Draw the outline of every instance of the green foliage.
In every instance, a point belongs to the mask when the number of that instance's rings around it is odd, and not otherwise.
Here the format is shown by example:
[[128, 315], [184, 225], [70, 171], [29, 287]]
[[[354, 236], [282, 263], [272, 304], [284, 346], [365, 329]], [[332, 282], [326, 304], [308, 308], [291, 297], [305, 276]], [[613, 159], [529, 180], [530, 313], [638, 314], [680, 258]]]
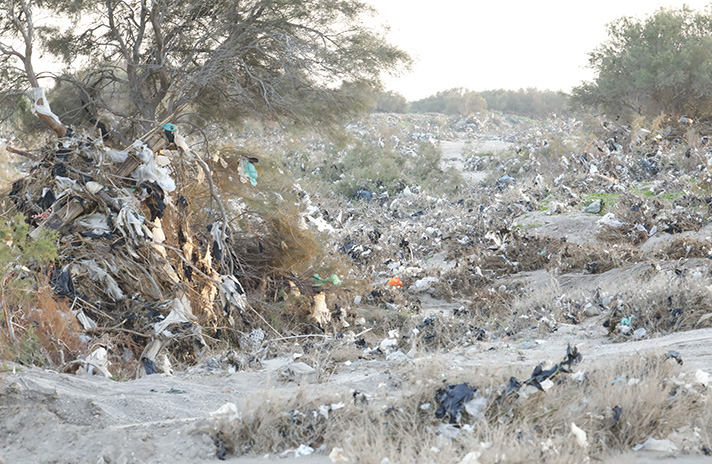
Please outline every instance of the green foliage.
[[653, 15], [642, 20], [628, 17], [621, 18], [608, 26], [608, 40], [591, 53], [589, 62], [596, 75], [592, 82], [587, 82], [574, 89], [572, 99], [579, 106], [595, 108], [612, 117], [620, 117], [627, 122], [639, 115], [656, 116], [662, 113], [677, 117], [685, 115], [695, 118], [709, 117], [712, 91], [712, 18], [707, 14], [692, 11], [687, 6], [679, 9], [660, 9]]
[[388, 113], [405, 113], [408, 109], [408, 104], [406, 98], [402, 95], [396, 92], [390, 91], [381, 92], [376, 95], [375, 102], [376, 106], [374, 111]]
[[0, 224], [0, 236], [4, 242], [0, 244], [0, 269], [4, 269], [12, 263], [22, 266], [45, 265], [50, 263], [57, 258], [56, 233], [52, 232], [48, 232], [38, 239], [33, 240], [28, 237], [29, 225], [25, 222], [25, 218], [21, 213], [13, 217], [9, 223]]
[[416, 113], [428, 113], [432, 112], [453, 115], [461, 115], [465, 116], [486, 111], [488, 107], [484, 98], [478, 93], [467, 89], [459, 88], [455, 88], [444, 91], [438, 92], [436, 94], [414, 102], [410, 103], [410, 111]]
[[16, 352], [17, 352], [17, 361], [23, 365], [32, 366], [43, 366], [47, 363], [47, 359], [42, 352], [42, 344], [40, 339], [31, 326], [23, 335], [19, 342]]
[[487, 108], [491, 111], [498, 111], [503, 113], [520, 115], [532, 118], [542, 118], [555, 114], [560, 116], [569, 114], [569, 98], [565, 93], [546, 90], [539, 90], [535, 88], [529, 88], [515, 91], [501, 89], [484, 91], [480, 93], [487, 103]]

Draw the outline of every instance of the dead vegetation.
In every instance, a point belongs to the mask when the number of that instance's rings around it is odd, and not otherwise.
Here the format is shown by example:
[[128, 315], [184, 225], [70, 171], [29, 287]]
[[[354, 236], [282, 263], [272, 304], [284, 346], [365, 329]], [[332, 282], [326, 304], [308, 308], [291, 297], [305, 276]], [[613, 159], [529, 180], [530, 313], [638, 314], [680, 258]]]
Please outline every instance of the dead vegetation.
[[[405, 458], [413, 462], [457, 462], [470, 452], [477, 452], [481, 462], [526, 461], [535, 456], [548, 462], [582, 462], [587, 459], [607, 459], [612, 453], [644, 443], [650, 437], [670, 441], [685, 453], [702, 453], [709, 448], [711, 410], [706, 397], [708, 391], [688, 374], [684, 374], [676, 361], [660, 354], [619, 359], [612, 362], [588, 364], [584, 361], [575, 375], [562, 373], [546, 391], [535, 390], [503, 396], [509, 378], [518, 372], [508, 372], [506, 367], [485, 367], [453, 377], [431, 363], [418, 365], [400, 374], [403, 383], [397, 395], [386, 393], [375, 397], [346, 392], [323, 395], [304, 388], [290, 398], [265, 397], [246, 405], [229, 420], [218, 414], [210, 423], [219, 448], [238, 455], [293, 452], [303, 445], [322, 450], [337, 462], [355, 461], [369, 463], [398, 462]], [[486, 399], [486, 408], [474, 416], [464, 413], [460, 421], [448, 425], [436, 417], [436, 390], [445, 384], [468, 382]], [[575, 428], [584, 435], [572, 433]]]

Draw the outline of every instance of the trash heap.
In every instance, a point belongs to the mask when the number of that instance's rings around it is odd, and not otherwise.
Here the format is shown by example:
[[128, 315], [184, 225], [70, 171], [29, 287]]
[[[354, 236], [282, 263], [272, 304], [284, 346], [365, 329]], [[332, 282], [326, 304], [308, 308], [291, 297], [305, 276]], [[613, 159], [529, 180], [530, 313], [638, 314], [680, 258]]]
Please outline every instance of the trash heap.
[[[27, 176], [15, 182], [9, 195], [18, 211], [24, 213], [34, 228], [29, 235], [39, 238], [46, 230], [58, 233], [58, 265], [51, 274], [51, 286], [57, 298], [63, 298], [87, 334], [93, 336], [122, 334], [130, 337], [136, 359], [140, 360], [137, 376], [171, 370], [165, 362], [167, 352], [174, 359], [190, 362], [207, 347], [202, 333], [234, 328], [249, 307], [237, 271], [241, 265], [231, 249], [231, 233], [223, 213], [207, 211], [203, 204], [194, 204], [193, 198], [205, 198], [208, 189], [214, 203], [221, 203], [214, 189], [208, 165], [190, 149], [175, 125], [167, 123], [156, 128], [124, 150], [109, 149], [101, 140], [70, 133], [59, 140], [56, 149], [46, 148]], [[106, 356], [93, 363], [107, 365]], [[158, 355], [164, 362], [157, 362]]]

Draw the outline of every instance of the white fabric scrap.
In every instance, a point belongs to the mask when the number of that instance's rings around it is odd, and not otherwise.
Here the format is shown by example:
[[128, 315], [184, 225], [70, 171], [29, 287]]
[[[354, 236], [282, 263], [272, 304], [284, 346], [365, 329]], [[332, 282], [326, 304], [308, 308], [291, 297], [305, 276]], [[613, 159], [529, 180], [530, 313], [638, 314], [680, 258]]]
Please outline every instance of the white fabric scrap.
[[217, 410], [210, 413], [211, 419], [211, 426], [214, 432], [222, 432], [233, 429], [235, 427], [234, 423], [240, 421], [241, 417], [237, 407], [234, 403], [228, 402], [222, 406]]
[[[58, 125], [62, 125], [60, 119], [52, 112], [48, 101], [45, 94], [45, 89], [37, 87], [32, 89], [32, 94], [34, 101], [32, 110], [34, 115], [38, 115], [40, 114], [51, 117]], [[37, 103], [41, 100], [41, 104]]]
[[710, 380], [712, 377], [710, 374], [700, 369], [698, 369], [695, 373], [695, 379], [696, 383], [706, 387], [710, 384]]
[[85, 186], [90, 193], [95, 194], [104, 189], [104, 187], [102, 184], [92, 181], [88, 181], [90, 182], [86, 182]]
[[303, 444], [301, 444], [295, 451], [295, 458], [298, 458], [302, 456], [312, 455], [315, 451], [313, 448], [307, 445]]
[[213, 238], [213, 242], [217, 244], [218, 248], [222, 253], [223, 249], [223, 242], [224, 236], [222, 226], [223, 222], [216, 222], [212, 224], [211, 230], [211, 234]]
[[165, 248], [162, 244], [165, 240], [165, 233], [162, 227], [162, 222], [160, 218], [155, 218], [153, 222], [153, 226], [151, 230], [153, 237], [153, 241], [152, 245], [161, 256], [165, 258], [167, 257], [167, 253]]
[[191, 151], [185, 140], [179, 132], [175, 132], [174, 135], [174, 142], [178, 148], [187, 154], [191, 153]]
[[613, 228], [620, 228], [626, 224], [617, 219], [613, 213], [608, 213], [598, 220], [599, 225], [607, 226]]
[[458, 463], [461, 464], [480, 464], [479, 457], [480, 457], [482, 453], [478, 451], [473, 451], [464, 456], [462, 460]]
[[67, 177], [57, 176], [54, 179], [58, 191], [63, 192], [67, 190], [79, 191], [80, 190], [75, 181]]

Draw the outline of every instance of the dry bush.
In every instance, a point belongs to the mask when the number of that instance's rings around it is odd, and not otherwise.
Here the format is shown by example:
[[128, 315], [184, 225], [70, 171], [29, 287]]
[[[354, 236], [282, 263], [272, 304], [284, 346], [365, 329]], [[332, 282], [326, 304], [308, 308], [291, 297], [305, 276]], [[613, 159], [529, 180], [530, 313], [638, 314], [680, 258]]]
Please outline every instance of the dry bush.
[[625, 303], [625, 309], [626, 313], [614, 311], [611, 318], [611, 330], [620, 322], [620, 317], [635, 316], [631, 324], [632, 329], [643, 327], [650, 332], [666, 333], [710, 326], [712, 318], [708, 318], [700, 325], [702, 317], [712, 313], [712, 304], [710, 300], [710, 291], [706, 282], [685, 277], [686, 272], [692, 272], [684, 268], [677, 269], [681, 274], [673, 278], [664, 279], [656, 279], [643, 288], [630, 289], [626, 294]]
[[47, 282], [40, 282], [37, 289], [5, 289], [3, 300], [5, 308], [11, 316], [16, 342], [6, 338], [2, 343], [7, 343], [2, 350], [3, 358], [13, 358], [24, 364], [56, 368], [74, 359], [82, 352], [86, 345], [80, 338], [81, 330], [75, 316], [66, 301], [57, 298]]
[[706, 201], [699, 197], [686, 195], [671, 201], [671, 205], [667, 206], [661, 200], [666, 198], [670, 199], [683, 190], [676, 190], [672, 193], [664, 194], [655, 197], [647, 196], [649, 194], [637, 195], [628, 193], [621, 196], [612, 211], [616, 219], [626, 224], [620, 227], [602, 226], [597, 235], [598, 239], [610, 243], [627, 243], [635, 245], [642, 243], [648, 239], [647, 233], [636, 226], [641, 225], [649, 232], [655, 227], [661, 232], [675, 234], [687, 231], [697, 231], [707, 223], [708, 214], [700, 208], [706, 207]]
[[706, 258], [710, 257], [712, 250], [712, 245], [709, 241], [686, 237], [676, 237], [655, 252], [654, 256], [659, 259], [669, 260], [673, 260], [695, 258]]
[[352, 405], [328, 413], [329, 420], [320, 411], [320, 406], [329, 406], [344, 400], [337, 395], [315, 395], [312, 390], [300, 389], [295, 394], [288, 397], [272, 395], [266, 395], [246, 404], [238, 419], [221, 423], [214, 432], [214, 439], [223, 445], [228, 453], [237, 455], [271, 453], [279, 453], [287, 449], [294, 449], [304, 444], [316, 449], [324, 443], [329, 428], [333, 427], [334, 422], [341, 420], [352, 412]]
[[[705, 399], [696, 389], [690, 390], [679, 386], [680, 367], [672, 360], [660, 356], [648, 355], [603, 362], [587, 372], [587, 379], [580, 383], [565, 377], [546, 394], [536, 394], [524, 399], [519, 398], [494, 410], [496, 415], [490, 418], [490, 423], [496, 420], [508, 429], [521, 430], [525, 436], [529, 435], [535, 446], [551, 438], [573, 442], [574, 438], [570, 436], [570, 423], [574, 423], [587, 433], [592, 457], [610, 450], [625, 450], [652, 437], [663, 439], [675, 430], [687, 426], [705, 426], [710, 419], [708, 408], [698, 407]], [[506, 446], [489, 452], [506, 452]], [[615, 407], [620, 408], [620, 415], [616, 421]]]
[[550, 271], [554, 271], [559, 274], [565, 274], [573, 272], [583, 272], [591, 274], [599, 274], [621, 266], [625, 263], [629, 262], [633, 262], [638, 259], [639, 253], [634, 247], [627, 245], [623, 245], [613, 248], [597, 244], [582, 244], [564, 243], [558, 251], [551, 259], [546, 269]]

